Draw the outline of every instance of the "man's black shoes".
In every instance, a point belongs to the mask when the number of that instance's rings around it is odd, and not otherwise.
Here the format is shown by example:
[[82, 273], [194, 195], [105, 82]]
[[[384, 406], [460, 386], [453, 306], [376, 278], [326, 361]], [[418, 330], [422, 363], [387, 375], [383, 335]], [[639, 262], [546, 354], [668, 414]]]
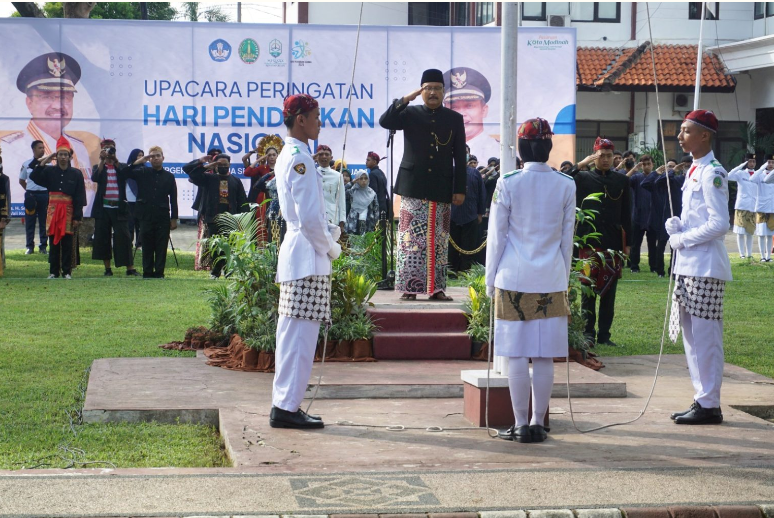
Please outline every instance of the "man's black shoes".
[[529, 424], [517, 427], [514, 425], [506, 430], [498, 432], [498, 437], [505, 440], [509, 440], [524, 443], [528, 443], [533, 442]]
[[694, 401], [690, 407], [686, 410], [679, 412], [675, 412], [670, 415], [670, 419], [675, 420], [677, 417], [685, 415], [689, 413], [694, 410], [694, 408], [699, 404]]
[[276, 407], [272, 407], [270, 415], [270, 426], [274, 428], [307, 429], [311, 429], [324, 428], [323, 420], [315, 419], [300, 409], [295, 412], [290, 412]]
[[721, 424], [723, 420], [723, 416], [720, 408], [703, 408], [698, 402], [694, 402], [690, 409], [684, 412], [679, 413], [675, 413], [670, 416], [676, 424], [698, 425], [711, 424]]
[[531, 442], [543, 442], [547, 438], [547, 434], [543, 426], [539, 425], [530, 425], [529, 430], [531, 437]]

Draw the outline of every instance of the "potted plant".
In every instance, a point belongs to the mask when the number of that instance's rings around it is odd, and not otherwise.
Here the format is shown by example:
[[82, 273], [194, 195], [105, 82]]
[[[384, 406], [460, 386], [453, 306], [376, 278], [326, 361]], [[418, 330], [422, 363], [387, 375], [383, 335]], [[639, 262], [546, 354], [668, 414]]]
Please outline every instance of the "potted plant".
[[355, 361], [373, 357], [373, 349], [372, 345], [373, 331], [377, 329], [370, 316], [364, 310], [351, 315], [349, 324], [350, 334], [352, 341], [352, 355]]

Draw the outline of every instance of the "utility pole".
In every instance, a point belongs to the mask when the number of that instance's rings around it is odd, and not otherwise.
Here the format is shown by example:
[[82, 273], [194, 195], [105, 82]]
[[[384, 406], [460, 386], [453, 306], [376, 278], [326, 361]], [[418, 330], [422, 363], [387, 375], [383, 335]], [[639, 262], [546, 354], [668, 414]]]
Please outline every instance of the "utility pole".
[[140, 2], [141, 18], [143, 20], [148, 20], [147, 2]]
[[700, 26], [700, 31], [698, 43], [698, 50], [694, 97], [694, 105], [693, 109], [695, 110], [699, 109], [701, 89], [701, 82], [703, 55], [703, 33], [704, 21], [706, 14], [706, 2], [702, 2]]
[[[519, 2], [502, 2], [501, 56], [501, 69], [502, 87], [500, 91], [500, 104], [501, 108], [500, 121], [500, 155], [501, 159], [500, 168], [501, 175], [514, 170], [516, 166], [516, 152], [517, 108], [517, 46], [519, 18]], [[495, 356], [494, 361], [494, 371], [507, 376], [507, 357]], [[493, 306], [490, 311], [495, 311]]]

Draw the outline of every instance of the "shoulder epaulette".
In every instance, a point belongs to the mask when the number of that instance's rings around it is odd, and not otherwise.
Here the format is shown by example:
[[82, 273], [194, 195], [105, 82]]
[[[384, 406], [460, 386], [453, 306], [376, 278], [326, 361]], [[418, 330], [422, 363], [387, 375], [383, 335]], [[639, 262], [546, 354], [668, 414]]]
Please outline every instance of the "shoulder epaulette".
[[722, 167], [721, 163], [715, 159], [714, 159], [710, 162], [713, 166], [718, 167]]
[[10, 143], [15, 141], [24, 136], [24, 132], [20, 131], [17, 132], [13, 133], [12, 133], [1, 138], [0, 137], [0, 141], [7, 143]]
[[298, 146], [292, 146], [291, 151], [291, 155], [296, 155], [300, 153], [300, 150]]
[[513, 171], [512, 171], [503, 175], [502, 178], [508, 178], [512, 176], [514, 176], [522, 172], [524, 170], [515, 170]]
[[556, 170], [554, 170], [554, 172], [570, 180], [574, 181], [574, 178], [560, 171]]

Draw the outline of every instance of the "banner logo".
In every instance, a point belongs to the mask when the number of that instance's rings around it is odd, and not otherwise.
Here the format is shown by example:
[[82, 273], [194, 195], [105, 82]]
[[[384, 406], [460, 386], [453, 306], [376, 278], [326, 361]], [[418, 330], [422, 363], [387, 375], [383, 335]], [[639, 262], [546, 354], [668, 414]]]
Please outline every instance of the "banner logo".
[[277, 39], [273, 39], [269, 44], [269, 53], [272, 57], [277, 58], [282, 54], [282, 43]]
[[210, 44], [209, 49], [209, 54], [212, 59], [217, 62], [223, 62], [227, 61], [230, 57], [232, 49], [229, 43], [222, 39], [216, 39]]
[[565, 38], [565, 39], [555, 36], [550, 36], [540, 35], [535, 38], [527, 40], [527, 46], [540, 50], [555, 50], [560, 49], [569, 45], [569, 40]]
[[256, 62], [259, 56], [260, 52], [259, 46], [256, 41], [250, 38], [247, 38], [241, 42], [238, 51], [239, 51], [239, 55], [243, 62], [247, 64], [252, 64]]
[[293, 58], [297, 60], [301, 60], [306, 57], [311, 55], [311, 49], [309, 49], [309, 43], [301, 40], [295, 41], [291, 51]]

